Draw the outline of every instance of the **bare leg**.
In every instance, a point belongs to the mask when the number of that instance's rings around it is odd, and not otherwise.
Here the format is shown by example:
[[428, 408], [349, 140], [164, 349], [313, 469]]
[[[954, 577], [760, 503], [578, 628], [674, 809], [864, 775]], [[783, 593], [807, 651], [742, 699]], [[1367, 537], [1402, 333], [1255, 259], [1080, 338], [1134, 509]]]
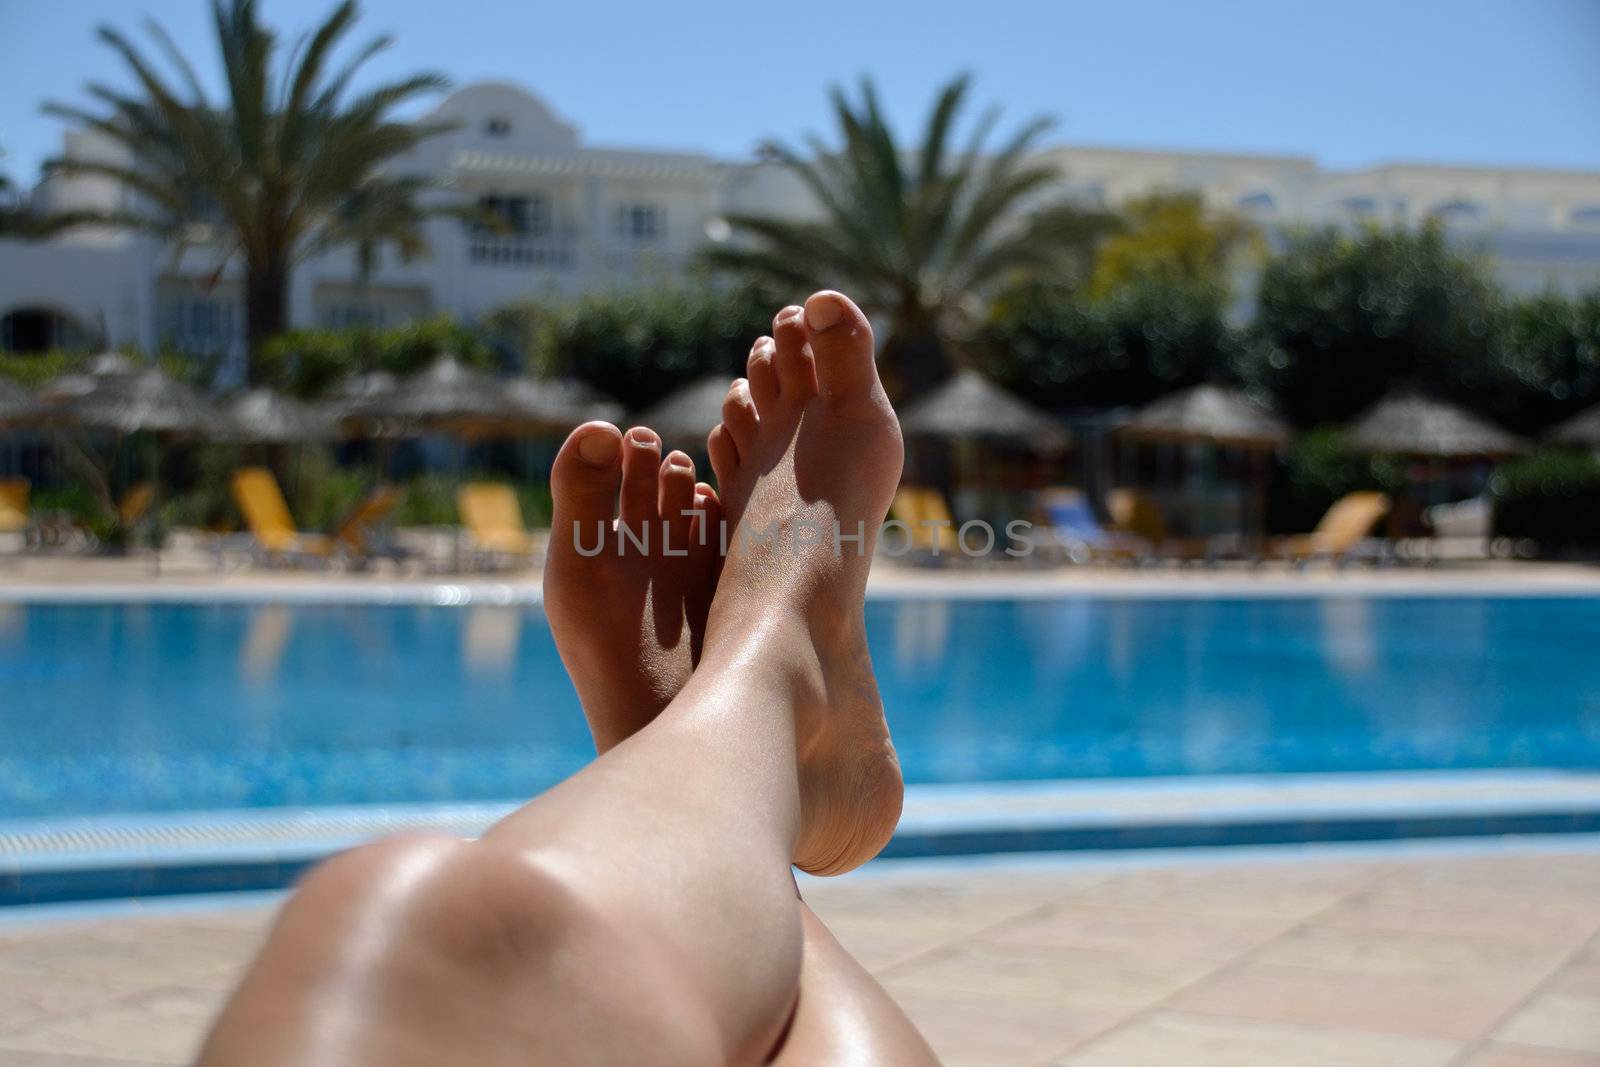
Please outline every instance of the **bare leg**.
[[[714, 562], [699, 557], [707, 549], [718, 551], [716, 538], [701, 539], [692, 526], [669, 542], [622, 555], [578, 553], [564, 536], [554, 540], [544, 583], [544, 608], [579, 695], [600, 754], [643, 727], [679, 691], [693, 669], [695, 636], [702, 633], [715, 579]], [[824, 1064], [834, 1067], [937, 1064], [935, 1056], [893, 999], [843, 948], [806, 904], [798, 902], [804, 934], [797, 1006], [773, 1062], [783, 1067]], [[665, 519], [689, 509], [716, 529], [721, 502], [709, 485], [695, 484], [692, 459], [677, 452], [656, 466], [649, 431], [634, 429], [623, 436], [622, 521], [648, 520], [653, 508]], [[580, 499], [595, 498], [605, 506], [619, 493], [615, 466], [590, 462], [583, 457], [605, 451], [593, 438], [615, 436], [615, 428], [592, 423], [573, 431], [556, 462], [555, 502], [564, 520]], [[751, 359], [771, 358], [766, 340], [753, 347]], [[584, 545], [594, 542], [593, 529], [584, 532]], [[558, 533], [570, 523], [557, 522]]]
[[[825, 872], [848, 870], [881, 849], [899, 813], [899, 777], [861, 638], [860, 607], [872, 538], [899, 475], [900, 436], [873, 367], [870, 333], [858, 309], [833, 294], [808, 301], [808, 322], [781, 323], [772, 367], [780, 392], [760, 414], [749, 393], [734, 398], [726, 433], [713, 439], [728, 514], [778, 531], [777, 549], [731, 555], [708, 620], [703, 663], [658, 719], [569, 780], [507, 818], [479, 842], [406, 838], [354, 851], [318, 869], [293, 901], [202, 1052], [203, 1063], [745, 1063], [762, 1059], [791, 1015], [800, 965], [802, 930], [787, 863]], [[857, 558], [796, 536], [802, 523], [868, 532]]]

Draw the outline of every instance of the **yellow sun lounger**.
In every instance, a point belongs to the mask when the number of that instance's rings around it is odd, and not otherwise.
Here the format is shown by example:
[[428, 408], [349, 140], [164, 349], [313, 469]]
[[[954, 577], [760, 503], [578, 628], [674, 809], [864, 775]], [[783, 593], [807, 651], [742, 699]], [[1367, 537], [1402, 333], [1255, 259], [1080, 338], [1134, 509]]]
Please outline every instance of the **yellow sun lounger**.
[[0, 479], [0, 533], [21, 533], [26, 531], [30, 525], [29, 510], [29, 498], [30, 482], [25, 478], [12, 478]]
[[314, 534], [302, 534], [295, 525], [286, 502], [272, 473], [265, 468], [250, 467], [237, 470], [232, 477], [232, 494], [253, 539], [256, 552], [262, 560], [326, 563], [333, 551], [334, 542], [326, 537]]
[[1386, 494], [1375, 491], [1359, 491], [1348, 494], [1336, 502], [1325, 514], [1311, 533], [1277, 539], [1268, 545], [1267, 556], [1302, 562], [1320, 558], [1342, 563], [1390, 510], [1391, 500]]
[[515, 491], [509, 484], [496, 482], [477, 482], [461, 486], [457, 500], [459, 513], [468, 538], [469, 548], [493, 557], [511, 557], [530, 560], [537, 554], [538, 543], [525, 526]]
[[889, 517], [906, 527], [905, 535], [913, 552], [921, 556], [938, 557], [956, 554], [958, 546], [956, 528], [944, 497], [935, 489], [902, 484], [897, 490], [890, 507]]

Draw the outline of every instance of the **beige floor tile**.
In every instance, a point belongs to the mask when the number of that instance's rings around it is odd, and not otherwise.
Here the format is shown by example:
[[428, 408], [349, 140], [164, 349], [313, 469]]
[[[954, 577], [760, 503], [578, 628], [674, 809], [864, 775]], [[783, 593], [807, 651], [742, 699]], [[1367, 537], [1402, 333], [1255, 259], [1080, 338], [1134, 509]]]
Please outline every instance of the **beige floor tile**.
[[1059, 1005], [1027, 998], [965, 992], [939, 992], [889, 984], [889, 990], [946, 1064], [969, 1062], [996, 1067], [1039, 1064], [1110, 1028], [1123, 1017], [1120, 1013]]
[[1521, 946], [1569, 949], [1600, 931], [1600, 907], [1589, 901], [1562, 893], [1550, 898], [1527, 892], [1516, 893], [1494, 888], [1431, 885], [1427, 886], [1388, 886], [1350, 896], [1316, 918], [1317, 926], [1386, 931], [1406, 931], [1490, 939]]
[[1251, 962], [1326, 969], [1387, 978], [1421, 981], [1437, 978], [1492, 978], [1530, 984], [1549, 975], [1569, 953], [1570, 949], [1508, 945], [1502, 941], [1402, 930], [1361, 930], [1314, 925], [1297, 928], [1252, 953]]
[[50, 1052], [71, 1055], [183, 1063], [192, 1058], [223, 998], [221, 993], [188, 989], [163, 989], [106, 1005], [87, 1012], [0, 1034], [0, 1049], [9, 1052]]
[[42, 974], [14, 975], [0, 973], [0, 1033], [59, 1017], [93, 1009], [112, 1001], [149, 991], [152, 986], [138, 982], [132, 974], [122, 981]]
[[971, 941], [963, 943], [928, 960], [888, 970], [883, 977], [898, 988], [989, 994], [1032, 999], [1094, 1010], [1130, 1009], [1149, 1005], [1220, 965], [1209, 961], [1154, 960], [1135, 953], [1110, 953], [1084, 949]]
[[17, 1052], [0, 1049], [0, 1067], [169, 1067], [174, 1061], [131, 1060], [124, 1058], [111, 1059], [102, 1057], [91, 1057], [36, 1051]]
[[1432, 976], [1425, 979], [1385, 977], [1371, 974], [1246, 962], [1228, 968], [1177, 994], [1168, 1005], [1175, 1010], [1304, 1025], [1342, 1027], [1387, 1033], [1411, 1034], [1467, 1041], [1485, 1037], [1530, 991], [1535, 981], [1515, 982], [1490, 975], [1467, 979]]
[[1600, 1055], [1495, 1043], [1474, 1050], [1460, 1062], [1459, 1067], [1600, 1067]]
[[1070, 903], [1056, 907], [1037, 917], [1006, 925], [1003, 929], [984, 935], [987, 941], [1083, 948], [1114, 952], [1134, 952], [1160, 958], [1230, 960], [1285, 932], [1295, 920], [1277, 916], [1216, 914], [1200, 917], [1163, 908], [1082, 903]]
[[1456, 1042], [1420, 1037], [1374, 1034], [1355, 1030], [1303, 1027], [1190, 1015], [1174, 1012], [1157, 1012], [1099, 1038], [1059, 1062], [1065, 1067], [1283, 1067], [1446, 1067], [1463, 1047]]
[[1581, 900], [1600, 898], [1600, 858], [1592, 854], [1541, 853], [1526, 855], [1497, 855], [1466, 857], [1437, 857], [1424, 861], [1414, 861], [1400, 868], [1385, 884], [1392, 887], [1426, 886], [1452, 888], [1470, 888], [1529, 894], [1535, 898], [1549, 900], [1576, 897]]
[[1498, 1040], [1531, 1046], [1560, 1048], [1600, 1054], [1600, 965], [1584, 962], [1564, 971], [1530, 1002], [1507, 1021], [1494, 1035]]
[[1103, 906], [1161, 908], [1188, 914], [1216, 914], [1306, 919], [1372, 882], [1382, 872], [1372, 869], [1311, 864], [1304, 868], [1272, 866], [1135, 871], [1113, 877], [1098, 885], [1062, 897], [1063, 906], [1078, 903]]
[[1059, 898], [1063, 892], [1089, 884], [1088, 880], [1064, 883], [1054, 879], [1035, 883], [1025, 881], [1019, 885], [927, 881], [909, 884], [878, 884], [868, 880], [840, 885], [805, 886], [802, 893], [810, 906], [830, 928], [846, 924], [859, 931], [874, 927], [900, 932], [911, 930], [955, 936], [970, 935], [1029, 913]]
[[0, 939], [0, 976], [53, 975], [91, 979], [120, 980], [134, 978], [149, 986], [188, 986], [211, 989], [231, 988], [258, 940], [253, 935], [197, 930], [182, 936], [163, 936], [136, 921], [118, 925], [98, 924], [68, 927]]

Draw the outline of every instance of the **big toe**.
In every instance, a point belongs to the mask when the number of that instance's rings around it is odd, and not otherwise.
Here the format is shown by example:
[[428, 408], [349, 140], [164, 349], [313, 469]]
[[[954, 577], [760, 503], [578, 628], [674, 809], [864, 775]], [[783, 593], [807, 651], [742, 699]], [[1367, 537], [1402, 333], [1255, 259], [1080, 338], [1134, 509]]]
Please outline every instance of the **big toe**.
[[554, 462], [551, 475], [551, 485], [555, 526], [560, 531], [572, 531], [575, 524], [583, 528], [608, 524], [613, 515], [621, 476], [621, 433], [616, 426], [604, 422], [589, 422], [575, 429], [562, 446]]
[[815, 358], [816, 373], [821, 395], [830, 403], [844, 403], [870, 394], [878, 379], [872, 329], [864, 313], [847, 297], [835, 291], [825, 290], [813, 294], [806, 302], [804, 319], [809, 343]]

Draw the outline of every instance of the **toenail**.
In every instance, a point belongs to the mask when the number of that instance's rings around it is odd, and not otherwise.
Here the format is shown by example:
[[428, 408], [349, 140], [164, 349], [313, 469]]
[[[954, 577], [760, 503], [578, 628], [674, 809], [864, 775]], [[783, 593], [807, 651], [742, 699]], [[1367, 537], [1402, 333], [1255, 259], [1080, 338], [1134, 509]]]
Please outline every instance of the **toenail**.
[[616, 457], [618, 449], [618, 438], [611, 433], [601, 432], [594, 432], [582, 438], [578, 443], [578, 454], [587, 462], [598, 465], [606, 464]]
[[840, 299], [832, 294], [816, 294], [808, 302], [805, 309], [807, 322], [811, 330], [819, 332], [834, 326], [844, 317], [844, 307]]
[[635, 447], [648, 449], [656, 446], [657, 442], [653, 434], [646, 431], [636, 430], [630, 432], [629, 439], [631, 444]]
[[693, 463], [689, 456], [680, 451], [674, 451], [668, 455], [666, 462], [671, 466], [679, 468], [693, 468]]

